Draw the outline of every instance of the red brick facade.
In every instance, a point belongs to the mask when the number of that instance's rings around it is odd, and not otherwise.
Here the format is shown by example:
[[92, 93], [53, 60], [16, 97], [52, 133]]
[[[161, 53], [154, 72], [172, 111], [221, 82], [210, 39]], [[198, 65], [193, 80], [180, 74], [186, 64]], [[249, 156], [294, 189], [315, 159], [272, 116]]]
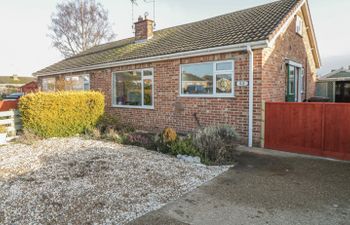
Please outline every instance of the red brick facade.
[[[306, 81], [306, 94], [304, 98], [308, 98], [314, 96], [315, 92], [316, 78], [316, 66], [312, 54], [308, 35], [306, 35], [306, 26], [304, 26], [303, 36], [301, 36], [295, 32], [296, 28], [296, 17], [287, 29], [276, 41], [275, 45], [271, 48], [267, 48], [263, 50], [263, 76], [262, 91], [263, 89], [262, 97], [264, 101], [281, 102], [285, 101], [286, 87], [286, 74], [287, 74], [285, 62], [288, 59], [296, 62], [302, 64], [305, 69]], [[301, 13], [297, 14], [302, 17]]]
[[[197, 57], [172, 60], [128, 66], [124, 66], [107, 69], [81, 72], [90, 74], [91, 89], [103, 92], [106, 97], [106, 111], [119, 116], [120, 120], [130, 123], [137, 128], [144, 130], [158, 131], [166, 127], [171, 127], [181, 132], [190, 131], [198, 127], [195, 116], [196, 115], [201, 125], [218, 124], [229, 124], [235, 127], [246, 143], [248, 130], [248, 87], [241, 87], [235, 86], [235, 97], [229, 98], [179, 97], [179, 77], [181, 64], [226, 60], [231, 59], [235, 61], [235, 70], [234, 77], [235, 81], [243, 80], [248, 82], [248, 52], [242, 51], [229, 53]], [[277, 39], [274, 47], [264, 49], [254, 50], [254, 138], [254, 144], [259, 146], [262, 142], [263, 130], [263, 101], [285, 101], [286, 80], [285, 59], [291, 59], [301, 63], [307, 68], [307, 78], [308, 96], [313, 96], [315, 89], [315, 78], [316, 70], [312, 55], [310, 55], [311, 50], [306, 34], [302, 37], [295, 33], [295, 22], [292, 22], [286, 32]], [[112, 72], [144, 68], [154, 68], [154, 109], [142, 109], [116, 108], [112, 107]], [[42, 76], [39, 80], [41, 83]]]

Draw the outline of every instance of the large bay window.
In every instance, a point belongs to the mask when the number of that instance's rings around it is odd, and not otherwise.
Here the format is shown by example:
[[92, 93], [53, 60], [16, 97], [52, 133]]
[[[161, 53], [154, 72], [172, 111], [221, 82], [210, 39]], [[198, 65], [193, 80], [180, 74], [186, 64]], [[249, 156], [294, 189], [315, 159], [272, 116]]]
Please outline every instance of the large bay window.
[[73, 75], [71, 76], [66, 76], [65, 79], [65, 90], [79, 91], [83, 91], [90, 90], [90, 76], [88, 75]]
[[153, 69], [144, 69], [142, 70], [136, 70], [120, 72], [113, 73], [112, 86], [112, 91], [113, 103], [112, 101], [114, 107], [123, 107], [146, 108], [153, 108], [154, 103], [153, 76]]
[[42, 81], [42, 91], [45, 92], [52, 92], [56, 90], [56, 78], [54, 77], [50, 77], [48, 78], [43, 78]]
[[234, 97], [234, 61], [230, 61], [206, 62], [207, 63], [189, 64], [181, 65], [180, 86], [181, 96], [216, 97]]

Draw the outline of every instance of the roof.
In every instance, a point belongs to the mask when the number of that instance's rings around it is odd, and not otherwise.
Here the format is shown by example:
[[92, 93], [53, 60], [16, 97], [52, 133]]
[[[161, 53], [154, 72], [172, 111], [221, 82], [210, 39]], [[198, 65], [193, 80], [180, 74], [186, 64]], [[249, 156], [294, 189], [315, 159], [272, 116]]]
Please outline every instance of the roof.
[[135, 42], [135, 38], [129, 38], [94, 47], [70, 58], [61, 61], [33, 74], [35, 75], [47, 75], [68, 72], [75, 69], [84, 67], [101, 65], [116, 62], [139, 59], [185, 52], [242, 44], [269, 40], [277, 28], [297, 4], [305, 1], [302, 0], [281, 0], [275, 2], [231, 13], [200, 21], [155, 31], [153, 38], [142, 43]]
[[25, 84], [30, 82], [34, 80], [35, 79], [34, 77], [22, 76], [0, 76], [0, 84], [16, 85]]
[[335, 81], [350, 80], [350, 67], [349, 70], [342, 68], [341, 69], [333, 71], [330, 73], [318, 78], [319, 81]]
[[350, 78], [350, 71], [341, 71], [337, 73], [327, 78]]

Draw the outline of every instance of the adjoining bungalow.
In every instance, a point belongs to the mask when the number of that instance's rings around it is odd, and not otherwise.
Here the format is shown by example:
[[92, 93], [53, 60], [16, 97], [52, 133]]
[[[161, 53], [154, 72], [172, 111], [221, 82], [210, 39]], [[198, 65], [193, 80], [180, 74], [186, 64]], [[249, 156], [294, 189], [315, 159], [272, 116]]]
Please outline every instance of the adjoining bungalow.
[[59, 89], [78, 90], [99, 90], [106, 95], [106, 110], [139, 129], [157, 131], [166, 127], [171, 127], [182, 132], [190, 131], [198, 127], [198, 122], [202, 126], [221, 123], [233, 125], [249, 146], [262, 144], [264, 124], [263, 108], [266, 101], [280, 101], [301, 102], [315, 94], [316, 72], [321, 63], [309, 7], [307, 0], [282, 0], [268, 4], [200, 21], [161, 30], [154, 31], [154, 22], [141, 16], [135, 24], [135, 36], [130, 38], [94, 47], [75, 56], [64, 60], [35, 73], [43, 91], [51, 91]]
[[316, 95], [318, 96], [327, 97], [333, 102], [350, 102], [350, 66], [347, 68], [343, 68], [336, 70], [334, 70], [330, 73], [318, 78], [317, 82]]

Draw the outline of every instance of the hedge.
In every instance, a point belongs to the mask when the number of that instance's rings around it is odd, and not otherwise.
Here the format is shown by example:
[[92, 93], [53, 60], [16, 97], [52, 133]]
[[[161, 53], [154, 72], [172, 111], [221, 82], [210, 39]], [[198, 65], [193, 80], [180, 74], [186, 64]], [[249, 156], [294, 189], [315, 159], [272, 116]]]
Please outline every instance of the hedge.
[[93, 128], [104, 113], [104, 96], [99, 92], [90, 91], [86, 92], [80, 91], [63, 91], [65, 92], [45, 93], [41, 92], [24, 96], [19, 100], [19, 109], [21, 113], [24, 128], [38, 135], [46, 138], [51, 137], [67, 137], [83, 133], [87, 129]]

